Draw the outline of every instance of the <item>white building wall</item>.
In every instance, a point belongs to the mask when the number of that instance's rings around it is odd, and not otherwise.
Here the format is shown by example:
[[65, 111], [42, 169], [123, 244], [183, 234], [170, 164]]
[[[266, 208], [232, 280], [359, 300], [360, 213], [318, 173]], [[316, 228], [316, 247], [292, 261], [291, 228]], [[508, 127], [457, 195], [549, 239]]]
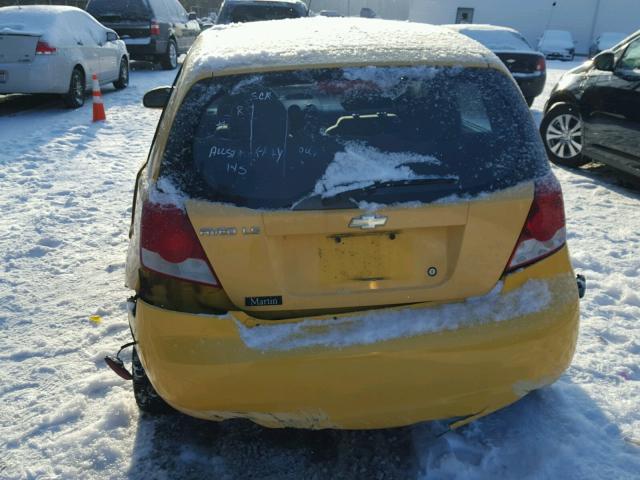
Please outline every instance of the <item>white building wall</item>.
[[576, 51], [583, 54], [587, 53], [594, 38], [601, 33], [609, 31], [627, 33], [632, 33], [640, 28], [640, 0], [412, 0], [409, 15], [410, 20], [439, 24], [455, 22], [458, 8], [474, 8], [473, 23], [484, 23], [508, 26], [519, 30], [534, 47], [545, 29], [554, 29], [569, 30], [577, 42]]
[[[311, 0], [310, 5], [311, 10], [318, 12], [322, 10], [333, 10], [344, 16], [358, 16], [362, 7], [368, 7], [373, 9], [376, 13], [378, 17], [390, 19], [405, 20], [409, 19], [409, 11], [413, 0]], [[309, 0], [305, 0], [308, 5]]]
[[382, 18], [398, 19], [439, 24], [455, 23], [457, 8], [474, 8], [473, 23], [484, 23], [508, 26], [519, 30], [534, 47], [545, 29], [555, 29], [570, 30], [577, 43], [576, 49], [578, 53], [587, 54], [593, 39], [602, 32], [613, 32], [632, 33], [640, 29], [640, 0], [311, 0], [311, 9], [317, 12], [324, 9], [337, 11], [343, 15], [358, 15], [361, 7], [370, 7]]
[[602, 0], [598, 12], [594, 30], [596, 36], [604, 32], [611, 32], [632, 33], [640, 29], [640, 0]]

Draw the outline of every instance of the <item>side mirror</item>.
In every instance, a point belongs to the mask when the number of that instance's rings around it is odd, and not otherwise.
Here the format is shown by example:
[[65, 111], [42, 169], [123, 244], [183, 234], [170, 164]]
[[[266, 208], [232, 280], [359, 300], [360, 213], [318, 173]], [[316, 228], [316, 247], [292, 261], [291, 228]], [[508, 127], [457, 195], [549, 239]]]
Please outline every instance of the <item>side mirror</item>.
[[170, 96], [172, 92], [172, 87], [168, 86], [163, 86], [161, 87], [157, 87], [145, 93], [143, 97], [143, 105], [147, 108], [164, 108], [167, 104], [169, 100]]
[[613, 52], [608, 51], [604, 51], [599, 54], [593, 59], [593, 63], [594, 67], [598, 70], [605, 71], [614, 71], [615, 67], [615, 56]]
[[191, 21], [193, 20], [197, 20], [197, 14], [194, 12], [189, 12], [188, 16], [188, 20]]
[[118, 36], [115, 32], [111, 31], [108, 31], [106, 35], [107, 42], [112, 42], [118, 40], [119, 37]]

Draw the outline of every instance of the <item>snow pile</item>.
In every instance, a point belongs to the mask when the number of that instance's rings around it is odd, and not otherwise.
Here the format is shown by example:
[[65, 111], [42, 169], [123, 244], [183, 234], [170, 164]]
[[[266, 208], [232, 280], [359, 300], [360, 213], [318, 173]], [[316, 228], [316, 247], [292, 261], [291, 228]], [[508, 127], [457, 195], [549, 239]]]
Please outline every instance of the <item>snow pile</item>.
[[[400, 79], [404, 77], [415, 78], [425, 81], [432, 79], [439, 74], [446, 74], [453, 75], [459, 72], [459, 69], [444, 70], [437, 68], [425, 66], [382, 68], [373, 65], [357, 68], [345, 68], [343, 71], [344, 79], [351, 81], [371, 82], [375, 84], [380, 90], [383, 95], [394, 98], [400, 95], [407, 88]], [[400, 90], [396, 93], [394, 87]]]
[[332, 320], [306, 320], [299, 322], [253, 327], [247, 327], [236, 321], [242, 339], [248, 347], [261, 351], [274, 350], [289, 350], [315, 346], [340, 348], [355, 345], [362, 345], [479, 325], [494, 322], [498, 322], [542, 311], [548, 306], [551, 300], [551, 293], [547, 281], [531, 280], [518, 289], [505, 294], [501, 294], [502, 284], [498, 283], [489, 294], [479, 297], [471, 298], [459, 303], [452, 303], [426, 308], [403, 308], [395, 310], [373, 310], [366, 313]]
[[151, 203], [174, 206], [179, 208], [185, 210], [186, 201], [190, 199], [185, 193], [176, 186], [170, 178], [166, 177], [160, 177], [157, 181], [152, 184], [147, 186], [148, 190], [148, 198]]
[[[564, 189], [569, 244], [575, 270], [588, 276], [588, 291], [581, 303], [581, 331], [573, 364], [558, 382], [458, 431], [445, 433], [446, 423], [429, 422], [411, 427], [373, 431], [340, 431], [268, 430], [243, 421], [214, 424], [179, 415], [156, 417], [138, 414], [130, 385], [107, 369], [102, 358], [130, 340], [125, 299], [132, 293], [122, 286], [134, 178], [140, 164], [145, 160], [160, 112], [143, 108], [139, 99], [147, 89], [172, 83], [174, 71], [132, 72], [131, 87], [119, 92], [104, 88], [108, 122], [91, 124], [91, 106], [71, 111], [47, 99], [30, 110], [8, 116], [6, 110], [0, 111], [0, 365], [0, 479], [102, 479], [275, 478], [279, 480], [318, 479], [409, 479], [561, 478], [570, 480], [637, 479], [640, 468], [640, 274], [638, 214], [640, 207], [640, 191], [621, 186], [621, 176], [595, 166], [576, 170], [554, 169]], [[546, 94], [537, 98], [532, 112], [539, 121], [545, 100], [562, 73], [580, 64], [550, 61]], [[87, 319], [93, 313], [101, 316], [99, 325]], [[285, 335], [281, 341], [290, 342], [296, 339]]]
[[314, 188], [314, 194], [324, 197], [331, 197], [345, 191], [367, 187], [379, 181], [397, 181], [428, 178], [443, 178], [434, 176], [430, 177], [418, 175], [407, 165], [413, 163], [422, 163], [436, 166], [442, 163], [434, 157], [408, 153], [396, 153], [382, 152], [374, 148], [354, 142], [350, 142], [345, 145], [345, 150], [336, 154], [333, 161], [329, 164], [323, 176], [319, 179]]
[[185, 61], [186, 71], [194, 78], [200, 78], [208, 73], [247, 67], [254, 69], [273, 66], [300, 66], [349, 64], [353, 65], [405, 61], [409, 63], [425, 63], [486, 65], [489, 61], [498, 62], [492, 53], [477, 43], [450, 30], [423, 24], [373, 19], [312, 17], [301, 19], [295, 19], [214, 26], [201, 34], [192, 47]]

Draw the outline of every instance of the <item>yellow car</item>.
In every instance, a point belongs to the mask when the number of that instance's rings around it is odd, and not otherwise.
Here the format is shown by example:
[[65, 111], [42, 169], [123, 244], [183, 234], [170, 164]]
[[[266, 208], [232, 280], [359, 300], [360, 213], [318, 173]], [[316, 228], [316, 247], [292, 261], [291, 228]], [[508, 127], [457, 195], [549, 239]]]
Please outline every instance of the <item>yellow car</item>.
[[[127, 269], [127, 285], [136, 292], [130, 301], [130, 325], [134, 339], [133, 386], [140, 409], [153, 413], [172, 408], [203, 419], [247, 418], [267, 427], [362, 429], [402, 426], [431, 419], [448, 419], [455, 428], [512, 403], [533, 390], [554, 382], [572, 361], [578, 331], [579, 291], [567, 251], [562, 193], [523, 97], [502, 62], [484, 47], [456, 33], [428, 25], [368, 19], [316, 18], [238, 24], [206, 31], [194, 43], [173, 86], [147, 92], [144, 105], [164, 108], [147, 162], [138, 177]], [[108, 362], [125, 377], [128, 373], [117, 358]]]

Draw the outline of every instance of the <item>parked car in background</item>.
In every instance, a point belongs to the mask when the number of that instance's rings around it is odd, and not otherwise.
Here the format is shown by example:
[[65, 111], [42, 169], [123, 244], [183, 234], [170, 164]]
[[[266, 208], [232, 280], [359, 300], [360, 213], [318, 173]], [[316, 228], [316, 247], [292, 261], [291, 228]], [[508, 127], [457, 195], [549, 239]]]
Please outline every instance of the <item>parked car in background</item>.
[[503, 62], [517, 82], [529, 106], [531, 106], [535, 98], [543, 91], [546, 80], [546, 64], [544, 55], [535, 51], [518, 31], [505, 27], [490, 25], [466, 24], [445, 25], [445, 26], [479, 42], [494, 52]]
[[538, 45], [538, 50], [544, 54], [547, 59], [557, 59], [565, 61], [572, 61], [575, 56], [575, 42], [570, 32], [562, 30], [546, 30], [540, 39]]
[[628, 35], [624, 33], [614, 32], [606, 32], [599, 35], [594, 41], [590, 48], [589, 55], [591, 59], [602, 51], [611, 49], [619, 43], [623, 41]]
[[310, 15], [306, 4], [299, 0], [224, 0], [220, 8], [217, 23], [219, 24], [240, 23], [258, 21], [305, 17]]
[[368, 7], [362, 7], [360, 11], [360, 17], [365, 18], [375, 18], [378, 16], [377, 15], [374, 10]]
[[555, 163], [576, 168], [593, 160], [604, 163], [640, 178], [640, 31], [612, 49], [602, 52], [591, 61], [567, 73], [553, 90], [545, 108], [540, 130], [549, 158]]
[[116, 31], [126, 44], [132, 59], [160, 62], [164, 69], [176, 69], [178, 62], [179, 54], [186, 53], [200, 32], [200, 28], [195, 14], [188, 14], [178, 0], [89, 0], [86, 10], [103, 24]]
[[73, 7], [57, 6], [14, 6], [0, 8], [0, 93], [47, 93], [62, 94], [66, 105], [71, 108], [78, 108], [84, 104], [85, 91], [90, 88], [93, 74], [97, 74], [100, 84], [112, 83], [119, 89], [125, 88], [129, 81], [129, 56], [125, 45], [113, 30], [105, 27], [84, 11]]
[[[551, 171], [535, 123], [507, 69], [485, 47], [447, 29], [422, 24], [372, 19], [316, 17], [285, 22], [260, 22], [204, 32], [188, 54], [173, 87], [156, 88], [144, 95], [145, 106], [164, 108], [147, 164], [138, 176], [127, 267], [127, 285], [136, 292], [128, 308], [134, 344], [133, 390], [140, 409], [154, 413], [172, 407], [193, 416], [214, 420], [242, 417], [270, 427], [369, 429], [405, 425], [432, 419], [448, 419], [456, 427], [492, 412], [557, 379], [571, 362], [577, 336], [579, 296], [567, 249], [562, 191]], [[108, 362], [127, 377], [115, 358]]]

